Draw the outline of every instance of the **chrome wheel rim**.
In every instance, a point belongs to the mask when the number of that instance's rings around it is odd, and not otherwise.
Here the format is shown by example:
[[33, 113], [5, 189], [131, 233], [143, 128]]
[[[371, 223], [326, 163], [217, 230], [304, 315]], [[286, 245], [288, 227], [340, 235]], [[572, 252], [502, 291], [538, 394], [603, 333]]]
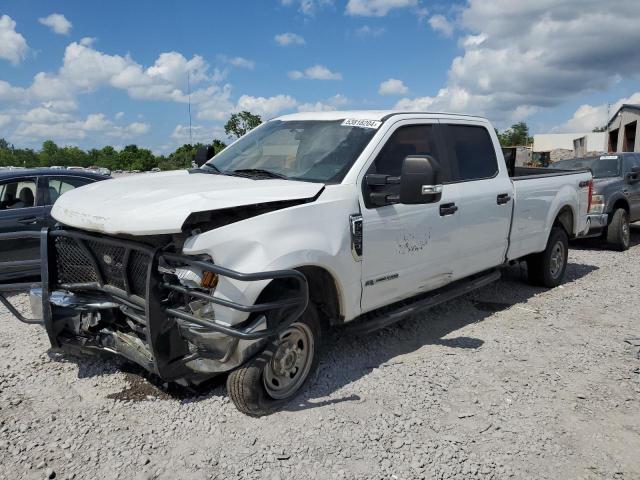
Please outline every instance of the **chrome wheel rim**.
[[565, 248], [564, 244], [560, 240], [554, 244], [552, 250], [550, 260], [550, 272], [551, 276], [555, 279], [559, 276], [562, 271], [565, 261]]
[[622, 230], [622, 239], [626, 247], [629, 244], [630, 238], [630, 228], [628, 220], [626, 213], [623, 217]]
[[309, 374], [314, 356], [314, 342], [312, 330], [304, 323], [294, 323], [280, 335], [277, 347], [272, 357], [265, 367], [263, 374], [263, 381], [265, 389], [270, 396], [275, 399], [286, 399], [299, 389]]

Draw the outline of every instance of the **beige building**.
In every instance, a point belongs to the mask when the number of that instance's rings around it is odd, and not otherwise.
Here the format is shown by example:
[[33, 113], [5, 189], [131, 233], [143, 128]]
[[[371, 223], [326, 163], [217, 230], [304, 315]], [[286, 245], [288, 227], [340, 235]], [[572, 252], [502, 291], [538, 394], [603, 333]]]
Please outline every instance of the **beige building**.
[[607, 127], [607, 148], [609, 152], [640, 152], [640, 136], [638, 133], [638, 126], [640, 118], [640, 105], [634, 104], [623, 104], [608, 122]]
[[585, 133], [562, 133], [540, 134], [534, 135], [534, 141], [533, 148], [534, 156], [541, 158], [543, 164], [571, 158], [596, 155], [606, 151], [606, 132], [587, 132]]

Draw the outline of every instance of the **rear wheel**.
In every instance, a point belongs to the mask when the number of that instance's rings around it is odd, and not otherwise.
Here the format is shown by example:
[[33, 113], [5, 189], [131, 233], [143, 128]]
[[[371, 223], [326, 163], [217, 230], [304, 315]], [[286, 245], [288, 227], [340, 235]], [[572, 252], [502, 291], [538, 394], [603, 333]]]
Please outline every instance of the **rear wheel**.
[[530, 283], [534, 285], [550, 288], [555, 287], [562, 283], [566, 269], [568, 256], [568, 237], [564, 229], [557, 227], [553, 227], [550, 234], [546, 248], [543, 252], [531, 255], [527, 259], [528, 278]]
[[630, 244], [630, 232], [629, 217], [627, 211], [622, 208], [618, 208], [614, 212], [610, 223], [606, 231], [606, 240], [609, 246], [614, 249], [620, 251], [624, 251], [628, 249]]
[[292, 324], [267, 346], [264, 351], [247, 363], [234, 370], [227, 379], [228, 394], [238, 410], [248, 415], [259, 416], [269, 414], [295, 397], [301, 390], [317, 367], [321, 337], [321, 327], [316, 307], [311, 302], [299, 320]]

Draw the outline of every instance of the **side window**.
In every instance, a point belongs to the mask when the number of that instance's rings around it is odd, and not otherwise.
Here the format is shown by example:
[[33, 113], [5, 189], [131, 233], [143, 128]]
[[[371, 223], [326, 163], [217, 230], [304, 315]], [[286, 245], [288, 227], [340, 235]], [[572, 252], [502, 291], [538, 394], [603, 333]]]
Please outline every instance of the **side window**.
[[379, 153], [372, 165], [368, 173], [372, 173], [383, 174], [391, 176], [400, 176], [402, 164], [405, 157], [409, 155], [432, 155], [437, 161], [441, 161], [437, 147], [434, 125], [413, 125], [398, 128], [392, 135]]
[[0, 210], [11, 209], [27, 208], [35, 206], [36, 191], [36, 183], [35, 179], [20, 179], [19, 181], [7, 182], [0, 187]]
[[451, 147], [453, 177], [453, 181], [469, 181], [490, 178], [496, 175], [498, 171], [497, 159], [492, 141], [488, 131], [483, 126], [457, 125], [447, 125], [447, 140]]
[[640, 155], [638, 154], [634, 154], [632, 155], [628, 155], [626, 161], [626, 172], [630, 172], [633, 167], [640, 166]]
[[45, 205], [53, 205], [59, 196], [72, 189], [91, 183], [92, 181], [88, 179], [79, 177], [56, 177], [54, 178], [49, 178], [48, 183], [48, 187], [45, 198], [46, 198]]

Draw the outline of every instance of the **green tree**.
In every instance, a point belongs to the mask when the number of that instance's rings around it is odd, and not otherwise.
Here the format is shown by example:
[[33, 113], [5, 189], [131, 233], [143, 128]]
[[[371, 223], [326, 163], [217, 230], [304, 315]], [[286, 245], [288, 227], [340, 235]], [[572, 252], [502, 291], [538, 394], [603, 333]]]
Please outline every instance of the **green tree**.
[[221, 151], [228, 146], [224, 142], [218, 139], [214, 139], [212, 143], [213, 148], [216, 155]]
[[259, 115], [255, 115], [247, 111], [243, 111], [241, 112], [232, 114], [224, 127], [226, 134], [238, 138], [245, 134], [262, 123], [262, 119]]
[[498, 136], [501, 146], [505, 147], [518, 146], [524, 146], [533, 143], [533, 138], [529, 134], [529, 128], [525, 122], [520, 122], [513, 125], [508, 129], [498, 134]]
[[607, 130], [607, 126], [606, 125], [602, 126], [593, 128], [592, 132], [606, 132]]

